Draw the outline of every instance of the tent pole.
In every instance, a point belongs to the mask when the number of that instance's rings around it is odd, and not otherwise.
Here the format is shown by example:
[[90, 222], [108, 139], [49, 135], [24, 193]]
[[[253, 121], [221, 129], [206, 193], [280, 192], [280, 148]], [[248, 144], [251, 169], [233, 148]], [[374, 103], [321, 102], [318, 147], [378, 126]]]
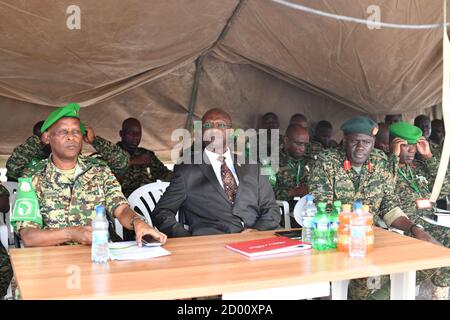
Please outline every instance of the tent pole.
[[[447, 130], [450, 126], [450, 55], [450, 44], [447, 32], [447, 28], [443, 28], [443, 74], [442, 97], [442, 107], [444, 126]], [[448, 170], [450, 154], [450, 140], [447, 133], [447, 137], [445, 137], [438, 171], [435, 180], [430, 200], [434, 202], [438, 199], [442, 186], [446, 177], [446, 171]], [[444, 6], [443, 11], [445, 24], [447, 21], [447, 0], [443, 0]]]
[[201, 72], [201, 69], [204, 59], [214, 47], [215, 47], [224, 39], [228, 32], [230, 28], [232, 23], [237, 16], [240, 10], [243, 5], [247, 0], [240, 0], [236, 6], [217, 39], [216, 40], [211, 47], [198, 57], [195, 63], [196, 68], [190, 100], [189, 107], [186, 120], [185, 129], [189, 130], [192, 126], [192, 118], [195, 111], [196, 104], [199, 84]]
[[195, 109], [197, 98], [199, 84], [201, 72], [201, 68], [206, 54], [202, 54], [196, 59], [195, 64], [196, 68], [194, 78], [190, 101], [185, 127], [186, 130], [190, 130], [192, 126], [192, 119]]

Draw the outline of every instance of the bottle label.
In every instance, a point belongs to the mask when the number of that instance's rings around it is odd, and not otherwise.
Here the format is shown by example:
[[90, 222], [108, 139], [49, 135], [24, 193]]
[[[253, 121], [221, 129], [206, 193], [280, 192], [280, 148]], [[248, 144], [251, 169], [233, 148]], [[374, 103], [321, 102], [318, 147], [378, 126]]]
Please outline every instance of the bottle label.
[[98, 232], [94, 231], [92, 235], [92, 243], [107, 243], [108, 241], [108, 233], [106, 232]]
[[365, 226], [351, 226], [350, 229], [350, 234], [352, 238], [365, 238]]
[[339, 226], [339, 222], [331, 222], [330, 224], [330, 228], [333, 230], [337, 230]]
[[315, 223], [315, 228], [319, 231], [327, 231], [329, 227], [328, 223]]

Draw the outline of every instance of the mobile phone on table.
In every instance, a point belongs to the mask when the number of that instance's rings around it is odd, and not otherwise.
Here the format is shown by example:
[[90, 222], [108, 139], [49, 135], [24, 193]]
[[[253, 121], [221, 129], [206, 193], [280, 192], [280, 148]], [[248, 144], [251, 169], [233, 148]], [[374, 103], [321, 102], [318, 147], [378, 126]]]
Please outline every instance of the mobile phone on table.
[[142, 242], [143, 246], [152, 247], [156, 246], [160, 246], [163, 244], [161, 243], [150, 235], [144, 235], [142, 238]]
[[284, 236], [292, 239], [301, 240], [302, 238], [302, 231], [301, 229], [299, 230], [294, 230], [280, 231], [276, 231], [275, 234], [277, 236]]

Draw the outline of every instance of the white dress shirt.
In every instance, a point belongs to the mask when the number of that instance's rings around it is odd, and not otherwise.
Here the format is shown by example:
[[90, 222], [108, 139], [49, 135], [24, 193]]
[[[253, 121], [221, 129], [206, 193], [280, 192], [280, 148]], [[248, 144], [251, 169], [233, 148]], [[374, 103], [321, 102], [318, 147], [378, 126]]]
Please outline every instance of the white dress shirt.
[[[221, 167], [222, 163], [217, 159], [222, 155], [212, 152], [205, 148], [205, 152], [209, 159], [217, 179], [223, 188], [223, 183], [221, 175]], [[237, 186], [239, 186], [239, 182], [234, 166], [230, 150], [228, 148], [227, 150], [223, 155], [224, 158], [225, 156], [225, 162], [228, 167], [231, 171], [235, 179]]]

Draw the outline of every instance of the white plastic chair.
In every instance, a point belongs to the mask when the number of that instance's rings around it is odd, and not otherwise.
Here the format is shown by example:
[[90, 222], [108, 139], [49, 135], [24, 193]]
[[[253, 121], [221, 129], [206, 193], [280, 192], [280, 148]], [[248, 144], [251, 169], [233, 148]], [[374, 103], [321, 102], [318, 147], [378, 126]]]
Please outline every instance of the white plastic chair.
[[9, 198], [10, 208], [9, 212], [5, 214], [5, 223], [7, 227], [8, 233], [8, 238], [10, 243], [14, 243], [14, 232], [12, 227], [10, 223], [10, 218], [12, 214], [17, 194], [18, 183], [16, 182], [8, 181], [2, 184], [8, 190], [9, 194]]
[[286, 201], [276, 200], [276, 201], [280, 208], [280, 212], [282, 216], [284, 216], [285, 225], [285, 229], [289, 229], [291, 228], [290, 217], [290, 212], [289, 203]]
[[[148, 184], [141, 187], [137, 189], [128, 197], [128, 201], [130, 208], [139, 213], [142, 213], [147, 220], [148, 220], [149, 224], [153, 226], [151, 218], [151, 213], [164, 192], [170, 183], [157, 180], [157, 182]], [[119, 236], [123, 238], [123, 227], [117, 219], [115, 219], [115, 224], [116, 232]]]

